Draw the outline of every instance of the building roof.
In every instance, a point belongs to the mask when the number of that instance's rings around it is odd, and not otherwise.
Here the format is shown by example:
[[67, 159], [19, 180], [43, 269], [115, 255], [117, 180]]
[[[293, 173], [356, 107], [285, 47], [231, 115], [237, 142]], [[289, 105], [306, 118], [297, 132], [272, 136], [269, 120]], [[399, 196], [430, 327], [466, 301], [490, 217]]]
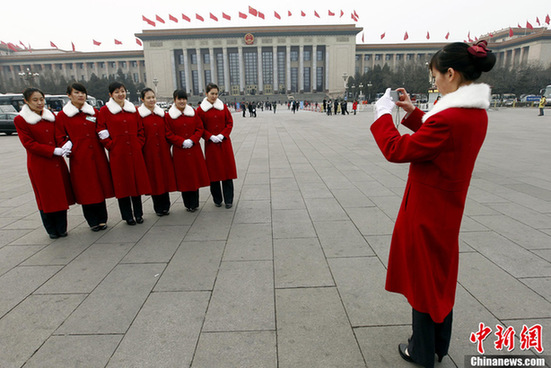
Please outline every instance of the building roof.
[[45, 49], [47, 50], [42, 50], [18, 52], [8, 55], [0, 55], [0, 63], [32, 62], [51, 63], [60, 62], [70, 60], [77, 62], [81, 61], [86, 62], [93, 60], [103, 61], [111, 59], [144, 59], [144, 54], [143, 50], [120, 51], [98, 52], [77, 52], [53, 49]]

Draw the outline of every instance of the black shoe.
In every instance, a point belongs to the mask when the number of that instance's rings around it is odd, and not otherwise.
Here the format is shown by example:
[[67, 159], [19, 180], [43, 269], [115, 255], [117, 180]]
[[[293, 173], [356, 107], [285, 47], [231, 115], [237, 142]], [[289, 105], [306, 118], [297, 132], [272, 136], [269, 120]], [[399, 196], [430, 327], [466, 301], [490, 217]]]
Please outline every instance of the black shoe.
[[220, 203], [215, 203], [216, 208], [217, 207], [221, 207], [223, 205]]
[[136, 221], [133, 219], [129, 219], [125, 221], [127, 222], [127, 224], [132, 226], [136, 225]]
[[66, 232], [64, 232], [60, 234], [59, 233], [59, 237], [65, 237], [69, 234]]
[[193, 213], [194, 212], [198, 209], [196, 208], [186, 208], [186, 211]]
[[160, 217], [164, 216], [164, 213], [160, 212], [156, 212], [156, 215]]
[[101, 226], [100, 225], [96, 225], [96, 226], [91, 227], [91, 231], [96, 232], [97, 232], [101, 230]]
[[228, 204], [227, 205], [226, 203], [225, 208], [228, 209], [232, 208], [232, 204], [230, 203]]
[[103, 223], [98, 225], [99, 229], [99, 230], [103, 230], [107, 229], [108, 225], [107, 227], [107, 224]]
[[143, 217], [136, 217], [136, 223], [141, 224], [144, 222]]
[[404, 343], [400, 343], [402, 344], [399, 344], [398, 349], [400, 355], [404, 360], [409, 362], [414, 363], [414, 361], [406, 351], [408, 346], [408, 345]]
[[59, 238], [59, 235], [57, 234], [49, 234], [49, 236], [51, 239], [55, 239]]
[[165, 217], [166, 216], [170, 214], [169, 210], [163, 210], [162, 213]]

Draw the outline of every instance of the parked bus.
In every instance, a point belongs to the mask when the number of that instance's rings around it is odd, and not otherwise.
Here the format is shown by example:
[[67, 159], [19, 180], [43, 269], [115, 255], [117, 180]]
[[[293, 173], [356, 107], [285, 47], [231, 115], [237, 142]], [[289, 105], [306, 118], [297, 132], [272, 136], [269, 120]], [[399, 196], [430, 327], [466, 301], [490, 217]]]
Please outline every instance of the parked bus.
[[546, 97], [546, 105], [551, 105], [551, 85], [547, 85], [546, 88], [545, 88], [540, 91], [540, 95], [542, 95]]

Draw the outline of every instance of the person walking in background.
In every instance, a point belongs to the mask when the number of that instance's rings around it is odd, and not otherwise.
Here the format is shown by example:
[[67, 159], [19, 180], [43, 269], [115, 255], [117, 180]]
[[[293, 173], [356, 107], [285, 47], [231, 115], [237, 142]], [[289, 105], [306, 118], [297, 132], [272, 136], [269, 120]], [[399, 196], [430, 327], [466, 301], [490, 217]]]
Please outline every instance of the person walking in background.
[[544, 116], [544, 110], [546, 103], [546, 98], [543, 94], [540, 99], [539, 106], [539, 115], [537, 116]]
[[166, 139], [165, 120], [165, 112], [160, 107], [156, 105], [156, 96], [154, 92], [151, 88], [146, 88], [141, 91], [142, 105], [138, 108], [138, 112], [141, 117], [144, 130], [145, 142], [143, 149], [143, 153], [146, 166], [151, 187], [151, 196], [155, 213], [159, 216], [169, 215], [171, 202], [169, 192], [176, 191], [176, 182], [170, 149], [170, 145]]
[[165, 117], [166, 127], [166, 138], [173, 146], [173, 158], [176, 177], [177, 189], [181, 192], [184, 205], [188, 212], [195, 212], [199, 206], [199, 188], [209, 186], [210, 181], [204, 156], [199, 143], [204, 131], [203, 124], [193, 108], [187, 104], [188, 94], [183, 90], [176, 90], [173, 94], [174, 102]]
[[358, 105], [358, 101], [356, 100], [355, 100], [352, 105], [353, 113], [355, 116], [356, 114]]
[[[403, 294], [413, 308], [412, 323], [413, 333], [408, 343], [399, 344], [398, 349], [402, 359], [430, 368], [434, 367], [435, 353], [440, 361], [447, 354], [451, 338], [452, 318], [457, 281], [459, 257], [459, 231], [467, 194], [476, 159], [485, 138], [488, 124], [487, 109], [490, 105], [490, 86], [474, 83], [482, 73], [490, 71], [496, 62], [496, 57], [487, 47], [486, 41], [480, 41], [473, 46], [463, 43], [451, 43], [433, 55], [429, 67], [438, 89], [443, 97], [426, 115], [413, 105], [405, 89], [399, 87], [400, 101], [393, 101], [390, 95], [390, 87], [375, 106], [376, 119], [370, 128], [380, 149], [387, 160], [397, 163], [410, 162], [408, 179], [392, 237], [386, 280], [386, 290]], [[413, 134], [400, 134], [392, 118], [392, 110], [397, 105], [406, 111], [402, 124], [412, 130]]]
[[109, 86], [110, 99], [100, 110], [96, 129], [101, 142], [109, 152], [110, 166], [115, 192], [122, 218], [129, 226], [143, 223], [143, 212], [141, 195], [151, 193], [151, 187], [142, 151], [145, 140], [142, 121], [134, 105], [126, 100], [126, 87], [121, 82], [112, 82]]
[[221, 206], [222, 200], [224, 200], [226, 208], [231, 208], [233, 204], [234, 191], [233, 180], [237, 178], [237, 172], [230, 134], [233, 127], [233, 120], [231, 114], [226, 106], [218, 97], [219, 89], [217, 85], [213, 83], [208, 83], [206, 90], [206, 96], [197, 109], [197, 113], [203, 122], [204, 130], [203, 137], [205, 141], [205, 155], [208, 172], [211, 183], [210, 188], [214, 203], [217, 207]]
[[97, 116], [99, 112], [86, 102], [87, 92], [85, 86], [80, 83], [72, 83], [67, 88], [67, 94], [70, 100], [56, 117], [56, 141], [65, 147], [71, 149], [69, 160], [71, 181], [76, 200], [82, 207], [83, 214], [91, 230], [95, 232], [106, 229], [108, 216], [105, 199], [114, 197], [114, 192], [111, 174], [105, 150], [101, 144], [96, 133]]
[[51, 239], [67, 236], [67, 209], [75, 202], [68, 171], [63, 155], [67, 155], [71, 152], [69, 148], [57, 147], [55, 143], [55, 117], [53, 113], [45, 108], [45, 100], [44, 93], [36, 88], [28, 88], [23, 92], [24, 104], [19, 115], [15, 117], [14, 122], [19, 138], [27, 153], [27, 169], [43, 224]]
[[278, 104], [274, 101], [272, 105], [272, 107], [274, 114], [276, 113], [277, 105]]

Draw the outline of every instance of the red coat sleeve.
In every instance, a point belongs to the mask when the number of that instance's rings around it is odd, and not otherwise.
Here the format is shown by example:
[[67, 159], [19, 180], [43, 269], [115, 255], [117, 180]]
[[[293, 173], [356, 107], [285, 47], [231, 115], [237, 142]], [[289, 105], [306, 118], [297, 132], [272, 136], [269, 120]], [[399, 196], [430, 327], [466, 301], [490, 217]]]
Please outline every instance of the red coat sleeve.
[[54, 150], [56, 147], [51, 145], [40, 143], [35, 140], [32, 133], [31, 134], [30, 126], [21, 116], [15, 116], [14, 123], [20, 140], [25, 149], [30, 152], [34, 154], [48, 158], [52, 158], [54, 155]]
[[167, 141], [171, 143], [173, 145], [178, 147], [182, 147], [184, 140], [185, 139], [180, 136], [179, 136], [174, 133], [174, 129], [172, 124], [172, 120], [169, 115], [167, 112], [165, 115], [165, 134]]
[[378, 119], [372, 124], [371, 129], [373, 135], [381, 151], [387, 160], [391, 162], [401, 163], [406, 162], [419, 162], [431, 160], [438, 156], [445, 146], [450, 136], [450, 126], [436, 115], [423, 124], [413, 135], [408, 134], [400, 135], [394, 124], [390, 114], [385, 114]]
[[418, 108], [416, 108], [413, 112], [408, 115], [407, 115], [402, 119], [401, 124], [405, 126], [411, 130], [415, 132], [422, 126], [422, 117], [424, 116], [424, 112]]
[[[103, 130], [108, 130], [107, 127], [107, 122], [109, 113], [108, 112], [108, 108], [105, 106], [100, 109], [97, 120], [96, 128], [96, 132], [98, 133]], [[100, 141], [104, 147], [109, 151], [112, 145], [112, 139], [113, 138], [109, 137], [105, 139], [100, 139]]]

